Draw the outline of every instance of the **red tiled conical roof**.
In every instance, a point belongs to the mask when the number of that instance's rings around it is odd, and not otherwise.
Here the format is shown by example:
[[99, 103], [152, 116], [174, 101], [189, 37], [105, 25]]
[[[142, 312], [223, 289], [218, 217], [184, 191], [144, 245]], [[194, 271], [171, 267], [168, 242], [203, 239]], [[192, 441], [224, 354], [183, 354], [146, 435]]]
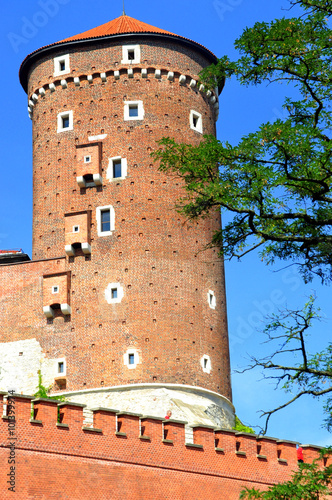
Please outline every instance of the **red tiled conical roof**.
[[134, 33], [154, 33], [167, 34], [177, 36], [170, 32], [153, 26], [135, 19], [126, 15], [123, 15], [100, 26], [84, 32], [69, 38], [62, 40], [58, 43], [66, 42], [76, 40], [81, 40], [85, 39], [113, 35], [117, 34]]
[[140, 34], [147, 37], [151, 36], [155, 37], [157, 36], [175, 38], [183, 43], [188, 44], [198, 49], [213, 62], [216, 62], [216, 56], [202, 45], [192, 40], [145, 23], [124, 14], [123, 15], [98, 27], [92, 29], [79, 34], [37, 49], [25, 58], [21, 65], [19, 74], [21, 83], [25, 91], [27, 91], [29, 68], [32, 63], [43, 53], [54, 50], [59, 46], [63, 45], [80, 44], [88, 44], [90, 40], [111, 37], [124, 37], [132, 35], [135, 36]]

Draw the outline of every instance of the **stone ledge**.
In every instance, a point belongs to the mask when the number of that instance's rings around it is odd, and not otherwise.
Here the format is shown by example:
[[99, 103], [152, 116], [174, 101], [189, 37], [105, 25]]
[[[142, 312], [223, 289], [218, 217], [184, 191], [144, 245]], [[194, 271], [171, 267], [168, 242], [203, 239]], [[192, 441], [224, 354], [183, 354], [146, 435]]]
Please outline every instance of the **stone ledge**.
[[82, 426], [82, 430], [85, 431], [91, 432], [102, 433], [102, 430], [97, 428], [90, 427], [84, 426]]
[[185, 443], [186, 448], [187, 447], [190, 447], [200, 449], [204, 450], [203, 449], [203, 445], [199, 444], [191, 443]]

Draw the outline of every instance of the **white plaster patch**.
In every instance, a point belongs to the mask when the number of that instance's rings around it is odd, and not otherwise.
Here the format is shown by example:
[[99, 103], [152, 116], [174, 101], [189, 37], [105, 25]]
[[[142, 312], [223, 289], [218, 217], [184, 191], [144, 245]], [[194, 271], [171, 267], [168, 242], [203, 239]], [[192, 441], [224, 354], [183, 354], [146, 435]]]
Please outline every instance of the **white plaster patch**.
[[91, 141], [96, 141], [105, 139], [107, 136], [107, 134], [100, 134], [102, 135], [90, 136], [89, 135], [88, 140]]
[[46, 387], [50, 386], [54, 381], [54, 370], [55, 360], [46, 358], [39, 343], [36, 339], [25, 340], [0, 344], [0, 391], [6, 391], [13, 388], [17, 393], [29, 394], [33, 394], [37, 391], [38, 381], [38, 371], [41, 370], [42, 378], [42, 384]]

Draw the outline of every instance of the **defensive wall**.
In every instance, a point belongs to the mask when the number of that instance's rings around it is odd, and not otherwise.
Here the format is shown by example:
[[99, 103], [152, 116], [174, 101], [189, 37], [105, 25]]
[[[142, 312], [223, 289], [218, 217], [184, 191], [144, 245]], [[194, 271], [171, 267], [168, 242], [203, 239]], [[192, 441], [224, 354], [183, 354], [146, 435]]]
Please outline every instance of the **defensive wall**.
[[[169, 420], [127, 412], [123, 413], [115, 409], [95, 408], [93, 414], [93, 427], [83, 427], [83, 405], [42, 399], [21, 395], [13, 395], [10, 410], [4, 404], [4, 414], [0, 421], [1, 485], [9, 479], [10, 466], [8, 462], [11, 452], [15, 457], [15, 499], [83, 499], [161, 499], [212, 499], [236, 500], [244, 486], [265, 489], [270, 485], [289, 479], [293, 471], [297, 469], [296, 443], [206, 426], [193, 426], [193, 443], [187, 443], [185, 439], [185, 421]], [[304, 459], [309, 462], [318, 457], [320, 448], [310, 445], [304, 445]], [[1, 499], [13, 498], [13, 492], [3, 490]], [[3, 405], [5, 393], [0, 394], [0, 404]]]

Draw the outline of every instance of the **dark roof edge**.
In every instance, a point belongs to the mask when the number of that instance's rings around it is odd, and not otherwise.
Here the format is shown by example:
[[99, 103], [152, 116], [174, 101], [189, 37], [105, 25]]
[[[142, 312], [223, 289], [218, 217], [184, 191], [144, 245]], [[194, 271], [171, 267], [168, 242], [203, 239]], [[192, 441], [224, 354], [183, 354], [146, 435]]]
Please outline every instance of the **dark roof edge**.
[[38, 49], [27, 56], [23, 61], [20, 67], [19, 74], [20, 83], [27, 94], [28, 81], [27, 80], [29, 69], [31, 64], [40, 57], [42, 57], [49, 52], [51, 53], [64, 46], [69, 47], [80, 45], [85, 45], [110, 39], [134, 37], [147, 38], [164, 38], [179, 41], [185, 45], [193, 47], [211, 60], [211, 64], [217, 62], [217, 57], [210, 51], [202, 45], [189, 39], [176, 35], [151, 32], [137, 32], [133, 33], [124, 33], [108, 35], [97, 37], [59, 42]]

